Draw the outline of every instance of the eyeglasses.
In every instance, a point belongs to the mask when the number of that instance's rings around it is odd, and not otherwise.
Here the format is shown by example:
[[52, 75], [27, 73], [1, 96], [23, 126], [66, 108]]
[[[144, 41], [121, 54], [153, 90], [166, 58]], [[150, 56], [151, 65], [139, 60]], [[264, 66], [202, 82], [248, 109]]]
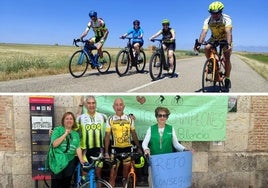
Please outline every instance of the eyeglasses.
[[158, 119], [159, 118], [164, 117], [162, 118], [167, 118], [169, 116], [166, 114], [157, 114]]

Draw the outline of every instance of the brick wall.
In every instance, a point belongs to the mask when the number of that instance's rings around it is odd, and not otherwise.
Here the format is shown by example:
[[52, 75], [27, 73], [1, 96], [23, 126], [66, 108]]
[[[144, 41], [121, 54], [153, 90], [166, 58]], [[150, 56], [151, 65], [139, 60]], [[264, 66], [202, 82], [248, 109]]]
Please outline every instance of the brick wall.
[[12, 123], [13, 117], [13, 109], [12, 96], [0, 96], [0, 151], [14, 151], [15, 147], [14, 131], [13, 122]]
[[251, 129], [249, 132], [249, 150], [252, 151], [267, 151], [268, 149], [268, 97], [266, 96], [254, 96], [253, 98], [252, 96], [251, 109], [251, 113], [252, 111], [251, 118]]

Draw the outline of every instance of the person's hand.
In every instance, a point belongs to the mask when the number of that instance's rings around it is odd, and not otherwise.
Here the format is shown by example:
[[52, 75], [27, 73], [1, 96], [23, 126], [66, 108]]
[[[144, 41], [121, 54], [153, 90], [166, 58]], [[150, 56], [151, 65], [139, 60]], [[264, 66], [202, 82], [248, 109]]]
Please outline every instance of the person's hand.
[[150, 149], [145, 149], [144, 152], [144, 154], [150, 156]]
[[131, 119], [135, 121], [136, 119], [135, 115], [131, 113], [130, 112], [129, 116]]
[[53, 131], [52, 129], [49, 129], [49, 137], [52, 135]]
[[123, 35], [119, 38], [123, 39], [127, 38]]

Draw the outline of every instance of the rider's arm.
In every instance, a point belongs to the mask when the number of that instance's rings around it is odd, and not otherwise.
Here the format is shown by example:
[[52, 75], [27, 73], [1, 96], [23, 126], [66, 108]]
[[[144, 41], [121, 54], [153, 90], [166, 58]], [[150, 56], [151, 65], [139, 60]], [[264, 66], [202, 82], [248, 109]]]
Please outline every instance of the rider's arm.
[[172, 38], [171, 36], [170, 41], [175, 41], [176, 36], [175, 31], [174, 29], [171, 29]]
[[162, 34], [162, 30], [159, 31], [155, 34], [148, 39], [151, 40], [161, 35]]
[[228, 45], [228, 48], [232, 48], [232, 27], [227, 27], [225, 28]]
[[80, 39], [83, 39], [88, 33], [91, 27], [91, 22], [89, 22], [86, 28], [82, 34], [81, 33]]

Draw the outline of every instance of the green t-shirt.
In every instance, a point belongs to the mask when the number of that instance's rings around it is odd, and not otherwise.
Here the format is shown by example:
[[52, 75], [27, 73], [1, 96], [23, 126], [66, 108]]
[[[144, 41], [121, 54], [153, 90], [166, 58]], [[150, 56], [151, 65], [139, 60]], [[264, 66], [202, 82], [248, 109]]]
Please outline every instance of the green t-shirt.
[[[72, 130], [71, 132], [61, 144], [57, 147], [56, 148], [63, 152], [66, 152], [68, 159], [70, 162], [76, 155], [76, 149], [80, 147], [80, 139], [79, 135], [76, 131]], [[55, 142], [54, 141], [65, 133], [65, 128], [62, 126], [57, 126], [53, 131], [51, 138], [51, 143]], [[68, 143], [69, 141], [69, 145]], [[67, 152], [66, 150], [67, 148]]]

